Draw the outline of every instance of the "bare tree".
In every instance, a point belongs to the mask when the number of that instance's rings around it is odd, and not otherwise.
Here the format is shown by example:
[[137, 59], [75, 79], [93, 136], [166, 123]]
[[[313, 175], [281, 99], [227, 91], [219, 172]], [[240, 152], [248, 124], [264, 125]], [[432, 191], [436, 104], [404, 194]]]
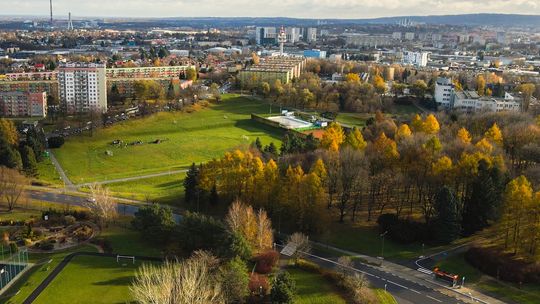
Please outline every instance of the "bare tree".
[[293, 243], [296, 245], [295, 258], [296, 260], [303, 256], [306, 253], [310, 253], [311, 251], [311, 247], [308, 236], [304, 235], [305, 234], [298, 232], [294, 232], [288, 239], [288, 243]]
[[226, 219], [229, 229], [233, 232], [241, 234], [250, 244], [255, 250], [260, 251], [272, 248], [273, 242], [273, 234], [271, 222], [265, 210], [261, 209], [257, 212], [254, 211], [252, 207], [244, 204], [237, 200], [230, 206]]
[[85, 205], [96, 219], [99, 225], [101, 226], [104, 224], [106, 225], [112, 221], [117, 218], [117, 204], [113, 200], [108, 189], [103, 187], [99, 184], [93, 183], [90, 187], [91, 198], [86, 201]]
[[24, 196], [24, 192], [28, 183], [28, 179], [17, 171], [16, 169], [7, 168], [2, 166], [0, 169], [0, 196], [6, 201], [9, 211], [12, 211], [16, 206], [19, 200]]
[[199, 251], [194, 253], [192, 257], [182, 262], [168, 261], [161, 265], [145, 264], [137, 271], [134, 281], [130, 288], [132, 294], [136, 302], [142, 304], [196, 304], [200, 303], [217, 304], [224, 303], [224, 295], [219, 273], [218, 261], [215, 257], [208, 253], [203, 251]]

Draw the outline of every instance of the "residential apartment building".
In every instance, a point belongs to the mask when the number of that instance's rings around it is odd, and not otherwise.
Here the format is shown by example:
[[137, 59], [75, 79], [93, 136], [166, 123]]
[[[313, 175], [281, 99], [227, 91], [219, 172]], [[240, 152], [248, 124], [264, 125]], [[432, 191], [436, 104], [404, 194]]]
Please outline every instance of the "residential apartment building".
[[290, 82], [293, 78], [298, 78], [305, 69], [306, 59], [302, 57], [271, 56], [273, 57], [262, 58], [259, 64], [251, 66], [240, 72], [238, 77], [242, 86], [245, 87], [255, 85], [263, 81], [272, 84], [278, 79], [284, 84]]
[[402, 60], [404, 64], [408, 64], [413, 65], [419, 67], [424, 67], [427, 65], [428, 61], [428, 53], [426, 52], [409, 52], [405, 51], [407, 52], [403, 52], [403, 60]]
[[13, 91], [14, 92], [0, 92], [0, 116], [5, 117], [46, 117], [47, 113], [47, 92], [33, 93]]
[[106, 68], [104, 64], [88, 63], [68, 63], [59, 65], [58, 74], [58, 82], [60, 103], [69, 114], [93, 111], [107, 112], [107, 95], [106, 72]]
[[276, 44], [278, 32], [275, 27], [256, 27], [255, 35], [256, 43], [259, 45], [261, 45]]
[[393, 45], [394, 41], [391, 36], [381, 35], [373, 35], [354, 33], [349, 34], [344, 34], [347, 44], [362, 47], [375, 47], [388, 46]]
[[316, 42], [317, 40], [317, 28], [307, 28], [305, 31], [305, 40], [308, 42]]

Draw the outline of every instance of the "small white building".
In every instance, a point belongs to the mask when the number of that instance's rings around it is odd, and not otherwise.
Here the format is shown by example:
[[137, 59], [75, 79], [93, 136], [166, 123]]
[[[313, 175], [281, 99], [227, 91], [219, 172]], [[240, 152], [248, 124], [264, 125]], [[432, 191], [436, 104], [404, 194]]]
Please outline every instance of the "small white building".
[[439, 77], [436, 81], [435, 85], [434, 96], [436, 102], [439, 107], [450, 108], [452, 105], [452, 101], [454, 93], [454, 86], [451, 78]]

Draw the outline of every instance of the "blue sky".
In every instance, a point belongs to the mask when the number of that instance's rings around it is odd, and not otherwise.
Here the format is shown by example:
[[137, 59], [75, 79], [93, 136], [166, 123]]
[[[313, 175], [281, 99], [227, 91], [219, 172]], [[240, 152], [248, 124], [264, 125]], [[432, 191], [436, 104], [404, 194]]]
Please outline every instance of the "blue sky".
[[[75, 16], [157, 17], [169, 17], [178, 16], [185, 17], [218, 16], [230, 17], [235, 16], [266, 17], [276, 16], [310, 18], [367, 18], [387, 16], [416, 15], [436, 15], [470, 13], [509, 13], [540, 14], [540, 0], [263, 0], [115, 0], [53, 0], [55, 15], [61, 17], [66, 16], [69, 11]], [[0, 0], [0, 15], [48, 15], [49, 0]]]

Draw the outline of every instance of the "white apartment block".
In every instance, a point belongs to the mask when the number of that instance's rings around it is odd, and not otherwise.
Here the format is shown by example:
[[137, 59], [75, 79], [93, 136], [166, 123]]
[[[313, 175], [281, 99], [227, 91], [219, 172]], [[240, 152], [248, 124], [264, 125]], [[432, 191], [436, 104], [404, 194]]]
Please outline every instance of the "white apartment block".
[[306, 36], [305, 40], [308, 42], [313, 42], [317, 41], [317, 28], [307, 28], [306, 31]]
[[287, 40], [290, 43], [295, 43], [299, 41], [302, 35], [301, 34], [301, 28], [291, 27], [286, 29], [285, 31]]
[[409, 52], [405, 51], [407, 52], [403, 52], [403, 63], [413, 65], [419, 67], [424, 67], [427, 65], [428, 61], [428, 53], [426, 52]]
[[439, 107], [450, 108], [452, 105], [452, 101], [454, 93], [454, 86], [451, 78], [438, 77], [435, 84], [434, 97], [436, 102]]
[[93, 111], [107, 112], [107, 95], [106, 72], [106, 68], [104, 64], [86, 63], [67, 63], [59, 66], [58, 72], [59, 94], [61, 104], [69, 114]]
[[415, 38], [415, 33], [413, 32], [406, 32], [404, 36], [405, 38], [405, 40], [414, 40]]

